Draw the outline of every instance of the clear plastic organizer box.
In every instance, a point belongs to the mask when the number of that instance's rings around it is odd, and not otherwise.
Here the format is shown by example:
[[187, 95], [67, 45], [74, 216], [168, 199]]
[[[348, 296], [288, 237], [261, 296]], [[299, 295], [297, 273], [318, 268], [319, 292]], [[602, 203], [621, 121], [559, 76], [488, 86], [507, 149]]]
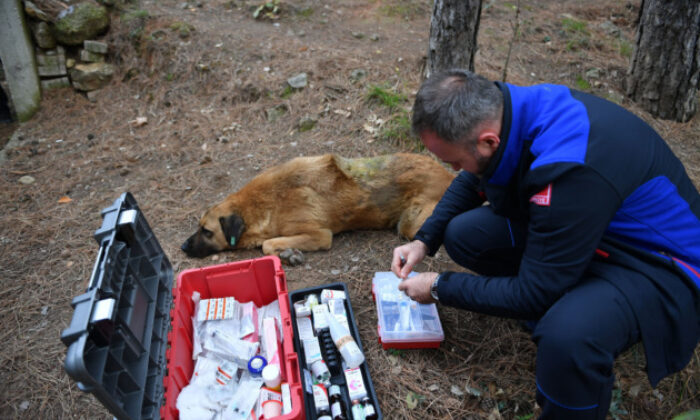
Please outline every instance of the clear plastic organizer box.
[[402, 292], [398, 290], [398, 285], [402, 281], [391, 272], [377, 272], [373, 278], [372, 289], [377, 308], [379, 341], [384, 349], [394, 348], [399, 349], [424, 348], [437, 348], [444, 339], [444, 335], [436, 305], [432, 304], [421, 304], [412, 300]]

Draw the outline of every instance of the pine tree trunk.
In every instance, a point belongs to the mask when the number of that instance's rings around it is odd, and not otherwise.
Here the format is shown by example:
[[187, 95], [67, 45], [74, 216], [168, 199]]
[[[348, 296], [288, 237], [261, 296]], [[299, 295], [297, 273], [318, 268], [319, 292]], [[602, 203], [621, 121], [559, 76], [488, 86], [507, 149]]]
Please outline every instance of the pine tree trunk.
[[626, 83], [627, 95], [656, 117], [684, 122], [690, 119], [696, 112], [698, 99], [698, 84], [700, 76], [700, 3], [696, 0], [643, 0], [640, 11], [640, 19], [637, 31], [636, 48], [630, 63]]
[[434, 0], [433, 12], [431, 22], [428, 56], [425, 71], [425, 77], [429, 77], [434, 72], [451, 68], [461, 68], [474, 70], [474, 56], [477, 46], [477, 38], [481, 9], [481, 0]]

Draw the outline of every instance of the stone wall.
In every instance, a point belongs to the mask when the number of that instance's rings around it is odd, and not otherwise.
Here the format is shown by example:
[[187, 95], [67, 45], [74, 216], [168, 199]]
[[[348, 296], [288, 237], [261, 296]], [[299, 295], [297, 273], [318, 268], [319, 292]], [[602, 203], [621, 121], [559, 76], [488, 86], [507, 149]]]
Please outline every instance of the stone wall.
[[107, 31], [110, 23], [109, 10], [103, 5], [90, 0], [82, 0], [65, 3], [54, 0], [35, 0], [37, 4], [28, 0], [23, 0], [24, 9], [34, 42], [37, 68], [42, 90], [70, 87], [86, 93], [92, 101], [96, 98], [98, 90], [110, 82], [115, 68], [107, 62], [109, 48], [107, 44], [97, 39]]

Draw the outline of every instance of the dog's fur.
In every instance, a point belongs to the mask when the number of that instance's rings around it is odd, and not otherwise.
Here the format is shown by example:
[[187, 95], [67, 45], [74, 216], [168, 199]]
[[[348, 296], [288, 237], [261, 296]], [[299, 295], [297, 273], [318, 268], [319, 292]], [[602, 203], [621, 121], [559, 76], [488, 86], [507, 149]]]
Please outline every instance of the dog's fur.
[[348, 159], [334, 155], [297, 158], [264, 171], [237, 192], [230, 195], [222, 202], [208, 209], [200, 220], [198, 230], [181, 247], [191, 257], [202, 257], [228, 249], [261, 247], [266, 255], [277, 255], [287, 249], [310, 251], [331, 248], [333, 233], [358, 229], [383, 229], [397, 226], [400, 234], [411, 239], [432, 211], [455, 176], [429, 157], [416, 154], [399, 154], [367, 158]]

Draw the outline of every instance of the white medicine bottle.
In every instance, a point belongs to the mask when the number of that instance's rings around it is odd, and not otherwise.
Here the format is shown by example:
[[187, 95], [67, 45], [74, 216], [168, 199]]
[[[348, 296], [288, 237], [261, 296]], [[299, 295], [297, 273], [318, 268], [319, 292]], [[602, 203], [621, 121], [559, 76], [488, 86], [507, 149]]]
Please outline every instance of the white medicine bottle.
[[353, 338], [348, 330], [332, 315], [327, 312], [327, 318], [331, 336], [343, 359], [348, 368], [357, 368], [365, 359], [364, 355]]

